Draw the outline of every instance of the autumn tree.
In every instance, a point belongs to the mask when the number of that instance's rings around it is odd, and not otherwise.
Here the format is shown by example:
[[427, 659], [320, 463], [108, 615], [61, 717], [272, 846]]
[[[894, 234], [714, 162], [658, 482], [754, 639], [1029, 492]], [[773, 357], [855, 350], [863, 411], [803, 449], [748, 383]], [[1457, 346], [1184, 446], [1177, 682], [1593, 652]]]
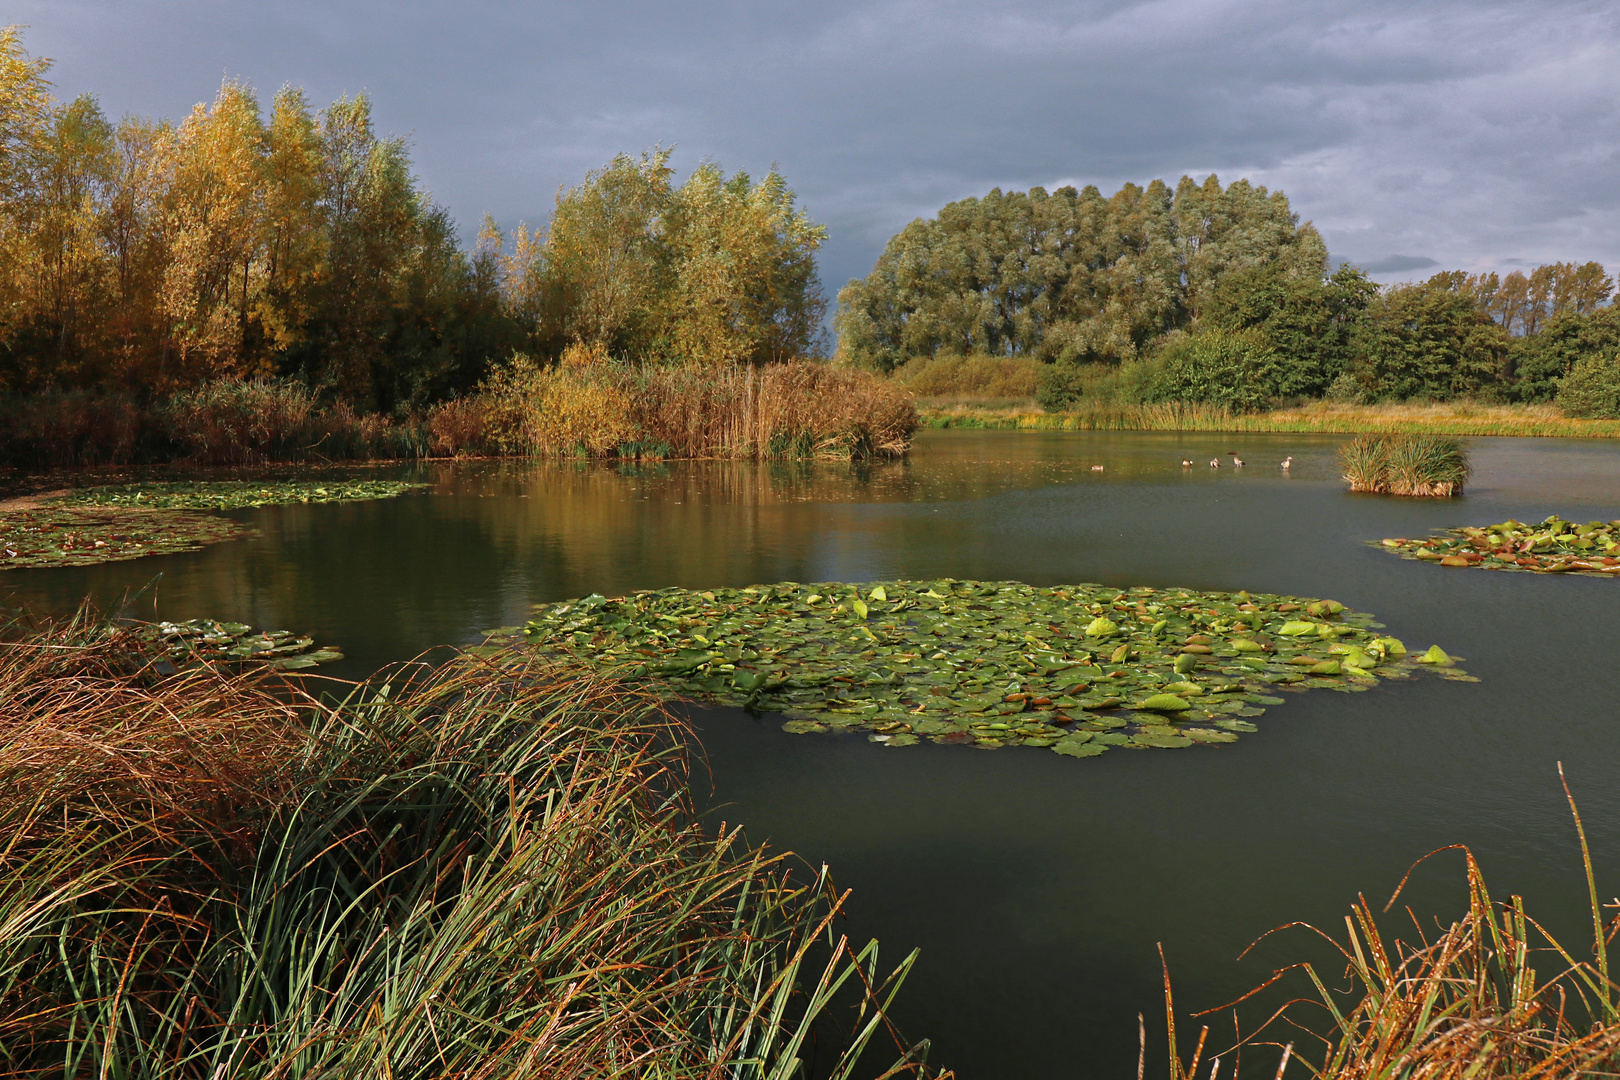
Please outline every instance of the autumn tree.
[[786, 181], [774, 170], [756, 183], [743, 171], [728, 177], [715, 164], [701, 164], [679, 187], [673, 184], [668, 150], [658, 149], [635, 158], [621, 154], [575, 187], [559, 192], [550, 225], [541, 232], [520, 226], [503, 261], [503, 287], [511, 314], [522, 322], [538, 355], [557, 355], [565, 344], [577, 343], [598, 352], [657, 362], [766, 363], [809, 354], [817, 344], [824, 307], [813, 258], [826, 233], [800, 210]]

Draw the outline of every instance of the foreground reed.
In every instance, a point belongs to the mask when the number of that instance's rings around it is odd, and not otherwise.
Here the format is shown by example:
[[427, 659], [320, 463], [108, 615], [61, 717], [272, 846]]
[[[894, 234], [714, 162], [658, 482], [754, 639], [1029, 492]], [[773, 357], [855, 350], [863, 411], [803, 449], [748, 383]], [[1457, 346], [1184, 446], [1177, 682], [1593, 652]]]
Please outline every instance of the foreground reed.
[[[1398, 1077], [1413, 1080], [1484, 1080], [1496, 1077], [1548, 1079], [1620, 1075], [1620, 987], [1610, 975], [1609, 950], [1620, 930], [1620, 911], [1605, 922], [1584, 827], [1566, 781], [1564, 787], [1580, 842], [1591, 913], [1591, 954], [1579, 957], [1528, 915], [1521, 897], [1494, 902], [1473, 852], [1459, 845], [1465, 856], [1469, 903], [1465, 916], [1431, 935], [1413, 915], [1414, 940], [1390, 939], [1364, 898], [1354, 905], [1342, 939], [1315, 930], [1342, 958], [1349, 991], [1330, 989], [1328, 979], [1308, 962], [1283, 969], [1238, 1002], [1196, 1015], [1224, 1012], [1299, 971], [1309, 980], [1315, 995], [1285, 1004], [1250, 1034], [1212, 1058], [1204, 1056], [1209, 1029], [1203, 1028], [1189, 1062], [1178, 1057], [1168, 968], [1164, 981], [1172, 1080], [1195, 1080], [1208, 1060], [1207, 1078], [1235, 1077], [1244, 1047], [1270, 1046], [1281, 1052], [1280, 1078], [1291, 1057], [1322, 1080]], [[1300, 1018], [1302, 1006], [1315, 1006], [1316, 1017]], [[1384, 910], [1393, 906], [1406, 886], [1405, 879]], [[1292, 1034], [1274, 1034], [1274, 1025], [1286, 1025]], [[1295, 1049], [1319, 1045], [1320, 1054]]]
[[1449, 497], [1461, 494], [1470, 470], [1467, 454], [1459, 440], [1433, 435], [1397, 434], [1393, 435], [1361, 435], [1339, 449], [1339, 464], [1351, 491], [1421, 497]]
[[[800, 877], [783, 858], [743, 844], [736, 830], [701, 828], [689, 796], [688, 732], [646, 700], [557, 668], [456, 657], [437, 669], [408, 665], [329, 704], [269, 675], [227, 675], [204, 666], [162, 675], [128, 634], [84, 617], [0, 643], [0, 943], [0, 1076], [160, 1078], [696, 1077], [777, 1078], [817, 1075], [848, 1078], [877, 1037], [894, 1042], [884, 1075], [926, 1075], [926, 1044], [902, 1043], [884, 1013], [914, 957], [882, 976], [875, 942], [858, 949], [831, 929], [844, 901], [821, 871]], [[841, 1037], [830, 1025], [836, 1013], [853, 1024]]]

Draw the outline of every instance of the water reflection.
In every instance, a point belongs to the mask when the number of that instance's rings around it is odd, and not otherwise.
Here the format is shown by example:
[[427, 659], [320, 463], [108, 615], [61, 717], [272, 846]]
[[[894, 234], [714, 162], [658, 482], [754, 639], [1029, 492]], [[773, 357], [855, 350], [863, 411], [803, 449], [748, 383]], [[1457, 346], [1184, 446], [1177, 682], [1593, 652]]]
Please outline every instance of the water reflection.
[[[861, 741], [785, 736], [771, 720], [722, 709], [697, 712], [724, 816], [834, 869], [857, 893], [850, 931], [880, 935], [891, 955], [921, 944], [925, 954], [905, 1000], [908, 1028], [936, 1037], [936, 1058], [976, 1077], [1129, 1074], [1135, 1059], [1135, 1013], [1158, 1010], [1156, 942], [1166, 944], [1182, 1002], [1208, 1007], [1235, 996], [1296, 953], [1278, 942], [1238, 965], [1232, 960], [1256, 934], [1297, 917], [1335, 926], [1358, 892], [1386, 896], [1414, 857], [1447, 843], [1473, 844], [1499, 893], [1525, 892], [1532, 909], [1578, 937], [1582, 901], [1574, 846], [1552, 766], [1565, 760], [1587, 815], [1608, 896], [1620, 885], [1620, 675], [1614, 662], [1620, 595], [1612, 581], [1457, 571], [1397, 560], [1364, 543], [1473, 521], [1620, 518], [1620, 449], [1606, 442], [1473, 439], [1476, 476], [1464, 500], [1429, 502], [1344, 495], [1333, 462], [1340, 436], [944, 432], [925, 435], [910, 461], [877, 465], [672, 463], [632, 466], [453, 463], [381, 470], [430, 482], [430, 492], [385, 502], [245, 511], [261, 538], [195, 553], [78, 570], [9, 572], [0, 583], [38, 606], [68, 608], [88, 590], [105, 600], [153, 581], [141, 609], [170, 619], [208, 615], [309, 632], [347, 649], [349, 675], [522, 618], [533, 602], [670, 585], [700, 587], [782, 580], [961, 577], [1259, 590], [1329, 596], [1380, 615], [1398, 636], [1465, 655], [1477, 686], [1426, 681], [1353, 695], [1312, 694], [1267, 712], [1260, 732], [1230, 746], [1071, 761], [1035, 751], [982, 752], [933, 746], [887, 751]], [[1418, 910], [1442, 911], [1458, 897], [1452, 862], [1421, 878], [1411, 900]], [[1231, 450], [1250, 462], [1243, 470], [1203, 464]]]

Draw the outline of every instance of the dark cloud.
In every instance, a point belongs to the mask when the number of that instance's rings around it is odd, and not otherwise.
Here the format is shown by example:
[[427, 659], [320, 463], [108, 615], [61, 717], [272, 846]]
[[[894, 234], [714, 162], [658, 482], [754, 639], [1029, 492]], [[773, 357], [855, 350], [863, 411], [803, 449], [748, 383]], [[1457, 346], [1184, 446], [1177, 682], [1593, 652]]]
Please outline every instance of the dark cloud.
[[1418, 257], [1396, 254], [1358, 264], [1364, 269], [1373, 274], [1391, 274], [1436, 267], [1440, 265], [1438, 260], [1426, 257]]
[[[11, 0], [5, 20], [30, 23], [29, 47], [55, 59], [59, 93], [95, 92], [109, 110], [176, 116], [210, 94], [222, 76], [242, 76], [267, 93], [290, 81], [320, 100], [369, 89], [385, 129], [411, 133], [422, 179], [468, 229], [487, 211], [505, 223], [544, 220], [555, 191], [618, 152], [674, 144], [683, 169], [706, 158], [757, 173], [778, 162], [812, 214], [833, 231], [822, 265], [830, 287], [867, 270], [887, 237], [911, 218], [991, 187], [1123, 182], [1212, 172], [1278, 187], [1323, 231], [1334, 254], [1381, 268], [1384, 278], [1436, 265], [1472, 269], [1573, 258], [1619, 264], [1620, 28], [1612, 4], [1555, 0], [1312, 3], [1301, 0], [1191, 0], [969, 3], [965, 0], [887, 0], [875, 3], [730, 2], [466, 3], [363, 0], [253, 4], [215, 0]], [[1428, 251], [1424, 267], [1391, 264], [1390, 251]]]

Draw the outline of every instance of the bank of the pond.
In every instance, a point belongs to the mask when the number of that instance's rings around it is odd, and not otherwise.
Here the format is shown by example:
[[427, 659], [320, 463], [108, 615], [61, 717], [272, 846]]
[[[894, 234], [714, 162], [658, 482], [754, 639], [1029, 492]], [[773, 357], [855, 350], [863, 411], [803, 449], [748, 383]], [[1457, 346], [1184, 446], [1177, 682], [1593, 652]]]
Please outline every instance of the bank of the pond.
[[80, 1075], [92, 1063], [101, 1075], [576, 1076], [631, 1072], [673, 1077], [803, 1078], [866, 1075], [929, 1077], [926, 1043], [902, 1043], [883, 1013], [916, 957], [879, 969], [875, 941], [859, 949], [832, 929], [846, 901], [826, 876], [703, 823], [691, 801], [690, 733], [648, 699], [574, 671], [538, 663], [500, 669], [463, 656], [436, 668], [402, 666], [332, 702], [308, 695], [294, 676], [192, 665], [175, 670], [142, 631], [81, 617], [0, 640], [0, 973], [0, 1035], [10, 1075]]
[[959, 402], [934, 404], [920, 398], [917, 413], [924, 428], [970, 430], [1228, 432], [1267, 433], [1399, 433], [1489, 436], [1620, 438], [1620, 420], [1589, 420], [1566, 417], [1552, 405], [1408, 404], [1358, 405], [1324, 402], [1254, 414], [1235, 413], [1215, 406], [1177, 403], [1142, 405], [1079, 405], [1063, 412], [1046, 412], [1033, 407], [975, 406]]

